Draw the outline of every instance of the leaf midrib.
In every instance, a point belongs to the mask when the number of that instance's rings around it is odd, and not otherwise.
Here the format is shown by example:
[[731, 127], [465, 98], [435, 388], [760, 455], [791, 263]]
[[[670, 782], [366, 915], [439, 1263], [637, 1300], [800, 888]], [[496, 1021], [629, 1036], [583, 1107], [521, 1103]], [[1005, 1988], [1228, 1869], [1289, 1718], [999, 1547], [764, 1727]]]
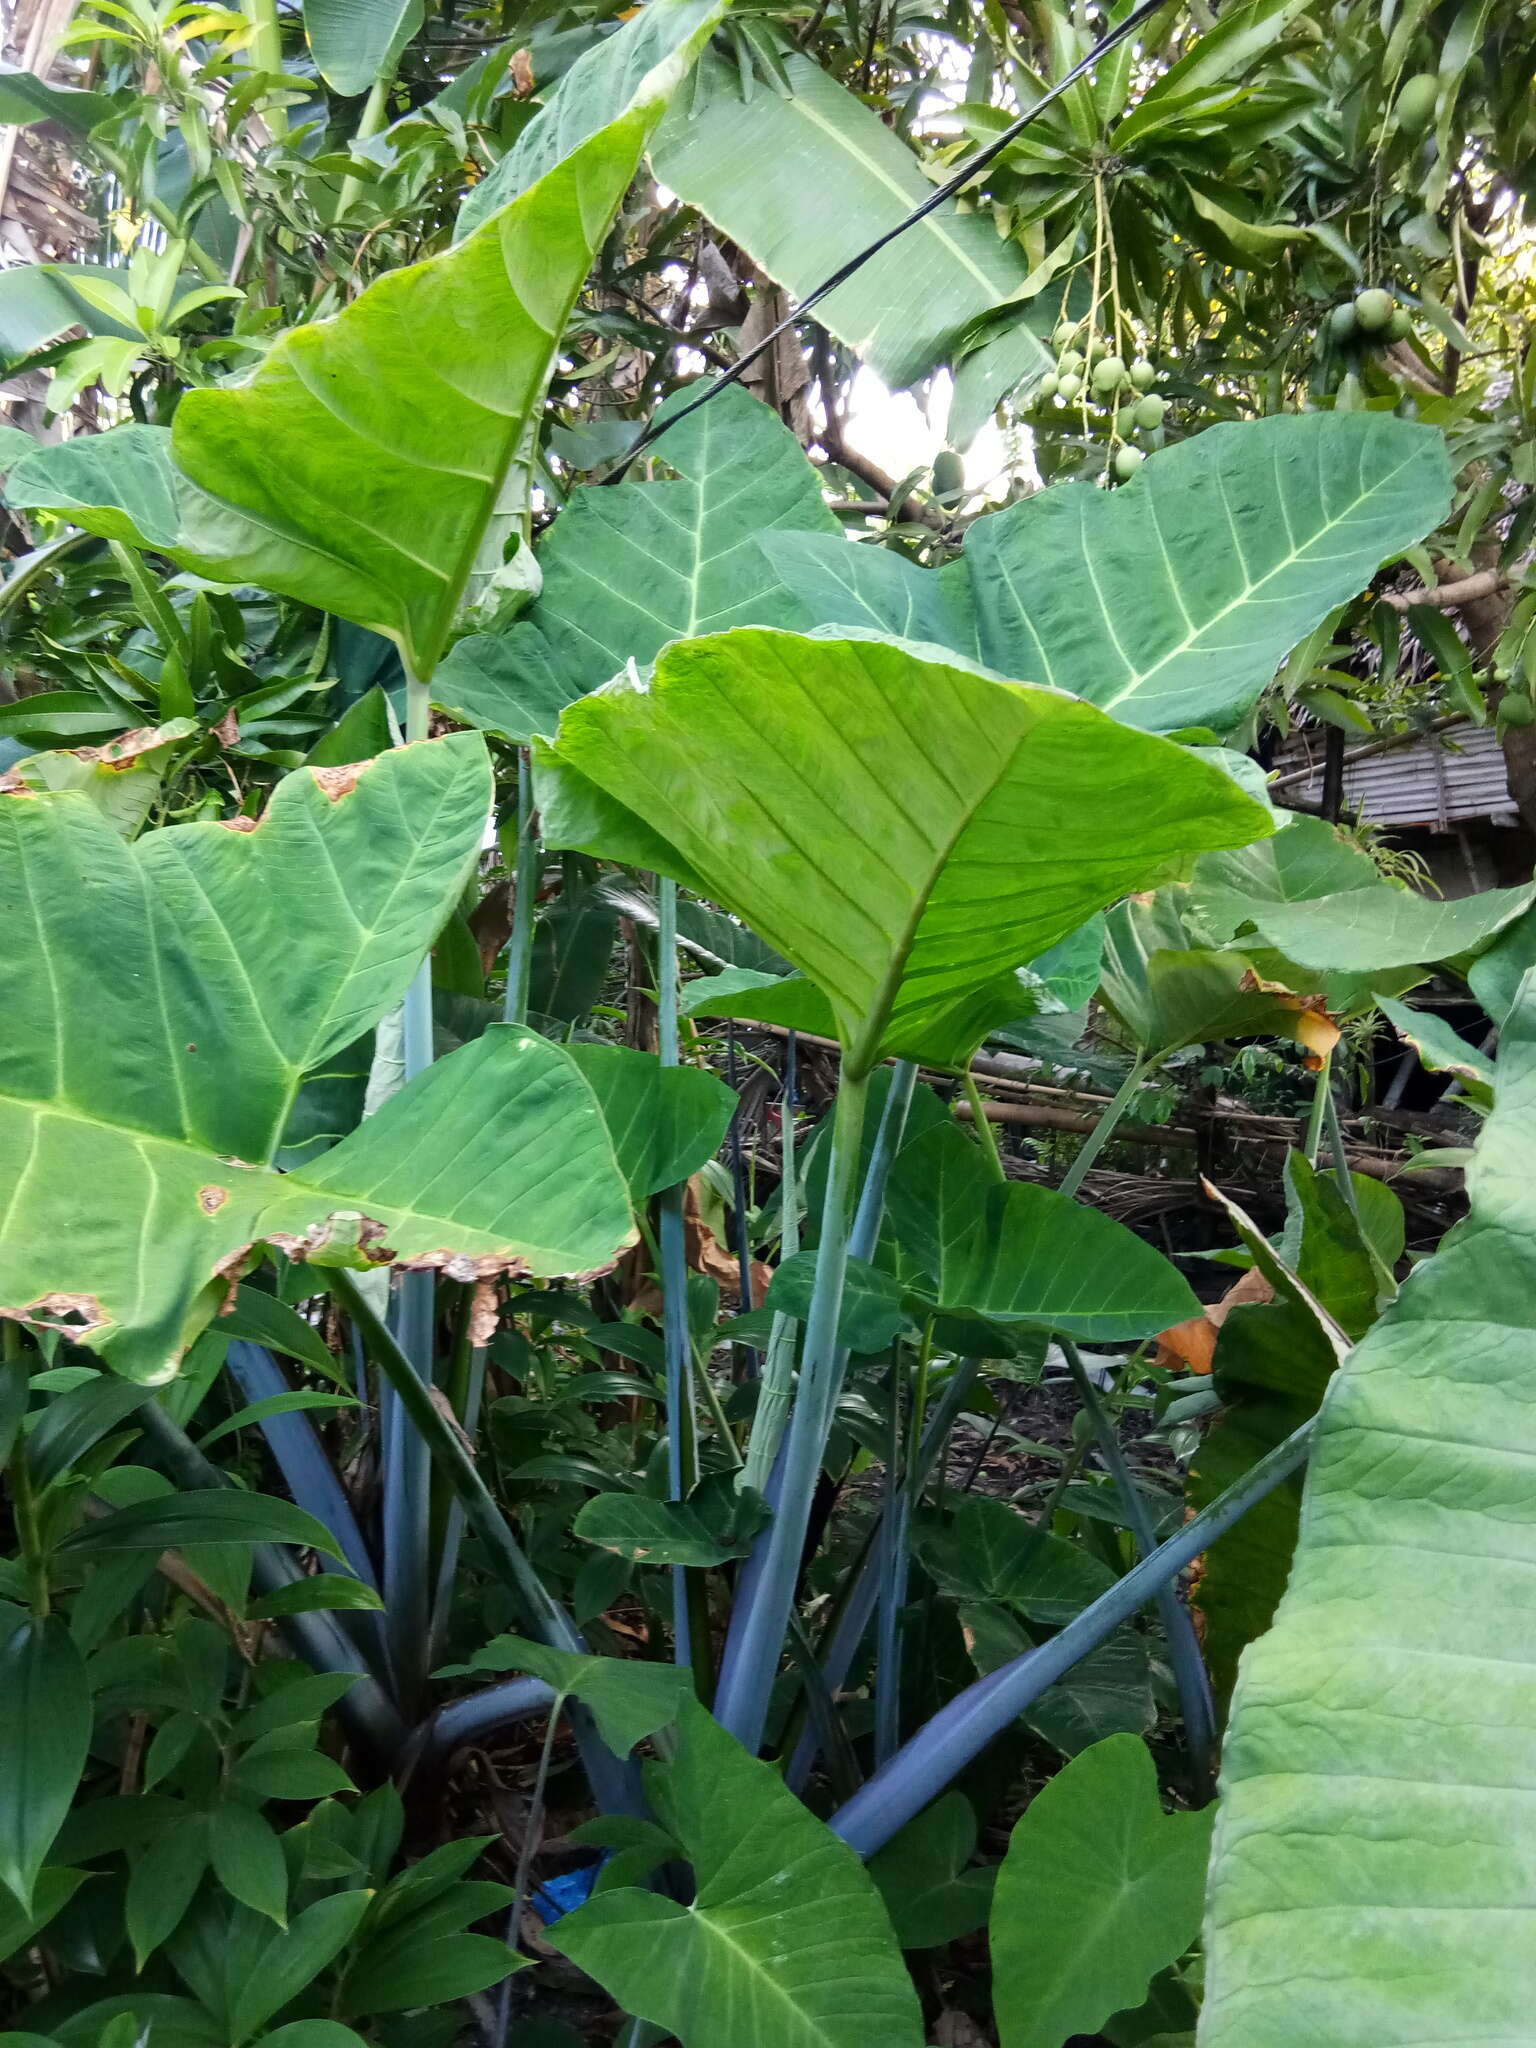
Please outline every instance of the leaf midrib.
[[[1399, 463], [1351, 501], [1349, 508], [1315, 529], [1303, 548], [1291, 543], [1289, 552], [1256, 582], [1246, 581], [1241, 591], [1206, 619], [1198, 631], [1193, 629], [1148, 668], [1138, 672], [1133, 670], [1123, 688], [1101, 702], [1107, 711], [1142, 691], [1170, 664], [1191, 651], [1232, 612], [1250, 601], [1270, 580], [1301, 563], [1329, 533], [1352, 518], [1404, 471], [1414, 458], [1406, 455]], [[1234, 532], [1234, 543], [1247, 576], [1247, 558]], [[1220, 484], [1220, 472], [1213, 469], [1213, 478]], [[1107, 622], [1109, 613], [1099, 598]]]

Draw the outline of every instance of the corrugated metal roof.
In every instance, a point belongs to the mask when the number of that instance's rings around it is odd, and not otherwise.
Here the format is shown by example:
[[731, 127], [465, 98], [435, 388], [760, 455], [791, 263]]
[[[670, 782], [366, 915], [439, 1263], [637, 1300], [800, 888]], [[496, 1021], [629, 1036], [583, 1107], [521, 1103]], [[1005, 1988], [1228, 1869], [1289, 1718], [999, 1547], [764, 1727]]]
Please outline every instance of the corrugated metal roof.
[[[1508, 787], [1504, 756], [1492, 729], [1466, 726], [1453, 735], [1430, 736], [1344, 767], [1344, 811], [1369, 823], [1419, 826], [1443, 831], [1462, 820], [1484, 817], [1513, 824], [1518, 815]], [[1286, 795], [1297, 804], [1315, 806], [1321, 802], [1324, 742], [1321, 733], [1311, 730], [1293, 734], [1273, 764], [1281, 772], [1311, 765], [1315, 770], [1305, 783], [1293, 785]]]

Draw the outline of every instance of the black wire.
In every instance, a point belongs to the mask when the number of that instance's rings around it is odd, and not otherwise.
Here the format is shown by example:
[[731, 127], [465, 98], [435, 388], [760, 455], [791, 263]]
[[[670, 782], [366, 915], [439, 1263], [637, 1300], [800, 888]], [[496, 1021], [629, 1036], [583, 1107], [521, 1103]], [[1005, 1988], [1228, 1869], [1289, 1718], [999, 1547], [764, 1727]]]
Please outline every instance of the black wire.
[[1048, 107], [1057, 101], [1103, 57], [1164, 6], [1169, 0], [1141, 0], [1141, 4], [1111, 30], [1056, 84], [898, 223], [847, 261], [807, 295], [793, 311], [699, 395], [661, 421], [652, 421], [605, 483], [619, 482], [632, 462], [659, 437], [740, 379], [788, 330], [898, 238], [950, 200], [991, 163]]

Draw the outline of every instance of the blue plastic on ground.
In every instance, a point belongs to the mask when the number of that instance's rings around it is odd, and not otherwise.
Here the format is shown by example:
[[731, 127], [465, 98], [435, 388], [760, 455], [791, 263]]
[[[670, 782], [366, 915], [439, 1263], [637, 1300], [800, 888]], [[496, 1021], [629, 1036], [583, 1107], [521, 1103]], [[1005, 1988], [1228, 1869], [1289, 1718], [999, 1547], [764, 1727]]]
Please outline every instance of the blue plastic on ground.
[[590, 1897], [605, 1858], [578, 1870], [551, 1878], [534, 1890], [532, 1901], [535, 1909], [547, 1927], [587, 1902]]

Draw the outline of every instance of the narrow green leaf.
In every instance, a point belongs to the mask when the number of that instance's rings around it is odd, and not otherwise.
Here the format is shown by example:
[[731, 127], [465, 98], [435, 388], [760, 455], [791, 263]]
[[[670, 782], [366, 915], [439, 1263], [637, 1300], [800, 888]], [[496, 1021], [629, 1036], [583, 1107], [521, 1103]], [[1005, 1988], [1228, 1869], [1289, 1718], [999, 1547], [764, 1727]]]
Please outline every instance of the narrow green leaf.
[[253, 1807], [226, 1800], [212, 1809], [209, 1815], [210, 1859], [215, 1876], [232, 1896], [281, 1926], [286, 1925], [288, 1873], [281, 1842], [270, 1824]]
[[408, 1928], [402, 1937], [367, 1948], [348, 1977], [343, 2009], [353, 2016], [441, 2006], [491, 1988], [515, 1972], [532, 1966], [532, 1959], [522, 1956], [502, 1941], [485, 1935], [463, 1932], [414, 1938]]
[[298, 1390], [277, 1394], [247, 1405], [195, 1441], [199, 1449], [205, 1451], [210, 1445], [242, 1428], [258, 1424], [273, 1416], [302, 1411], [329, 1411], [358, 1406], [354, 1397], [342, 1395], [331, 1395], [309, 1390]]
[[371, 1893], [355, 1889], [321, 1899], [296, 1916], [287, 1928], [272, 1935], [250, 1976], [235, 1989], [231, 2005], [231, 2040], [237, 2047], [324, 1971], [353, 1937], [370, 1903]]
[[334, 1557], [341, 1557], [329, 1532], [316, 1518], [289, 1502], [226, 1488], [190, 1492], [136, 1502], [80, 1527], [57, 1546], [59, 1555], [84, 1558], [128, 1550], [160, 1551], [192, 1544], [216, 1545], [279, 1542], [315, 1549]]
[[83, 1660], [62, 1620], [25, 1619], [0, 1646], [0, 1701], [6, 1733], [0, 1748], [0, 1878], [24, 1911], [32, 1911], [39, 1872], [74, 1797], [86, 1763], [92, 1724], [91, 1688]]
[[252, 1341], [283, 1353], [339, 1384], [347, 1384], [341, 1367], [323, 1343], [319, 1331], [277, 1296], [244, 1282], [237, 1289], [234, 1308], [221, 1315], [218, 1325], [220, 1334]]
[[131, 1858], [125, 1908], [127, 1928], [138, 1970], [177, 1929], [197, 1894], [209, 1864], [210, 1853], [207, 1817], [187, 1807], [176, 1821], [161, 1830], [142, 1852]]
[[287, 1615], [326, 1610], [382, 1611], [384, 1604], [378, 1593], [360, 1580], [343, 1574], [320, 1573], [296, 1580], [248, 1603], [245, 1610], [247, 1620], [277, 1619]]

